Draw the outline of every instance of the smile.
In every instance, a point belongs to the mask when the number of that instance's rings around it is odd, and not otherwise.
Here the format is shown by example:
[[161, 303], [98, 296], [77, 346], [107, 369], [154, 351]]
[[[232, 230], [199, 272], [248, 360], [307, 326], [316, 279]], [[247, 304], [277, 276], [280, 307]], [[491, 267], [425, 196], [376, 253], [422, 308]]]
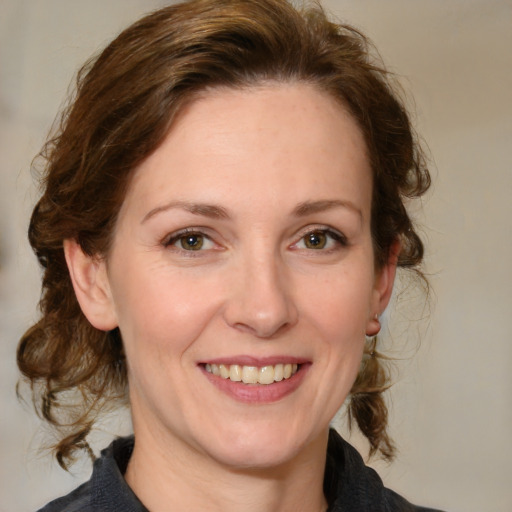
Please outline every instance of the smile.
[[269, 365], [260, 367], [256, 366], [250, 366], [234, 364], [207, 364], [203, 367], [209, 373], [234, 382], [241, 382], [245, 384], [257, 384], [268, 385], [288, 379], [298, 371], [300, 365], [293, 363]]

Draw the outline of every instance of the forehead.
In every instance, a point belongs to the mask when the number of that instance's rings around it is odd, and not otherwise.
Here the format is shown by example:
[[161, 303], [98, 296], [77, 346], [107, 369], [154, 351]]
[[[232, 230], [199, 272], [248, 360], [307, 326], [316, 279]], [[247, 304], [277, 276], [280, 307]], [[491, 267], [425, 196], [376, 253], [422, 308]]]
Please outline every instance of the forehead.
[[137, 168], [128, 191], [127, 202], [137, 195], [139, 202], [188, 199], [187, 194], [199, 195], [205, 201], [222, 199], [222, 195], [252, 194], [264, 197], [270, 188], [277, 202], [288, 199], [300, 202], [305, 194], [320, 195], [328, 193], [354, 196], [364, 202], [371, 186], [371, 175], [364, 139], [354, 119], [342, 105], [328, 94], [311, 85], [292, 84], [270, 84], [241, 89], [217, 88], [203, 93], [185, 105], [175, 119], [168, 134], [159, 148]]
[[[177, 140], [181, 138], [183, 142], [191, 136], [197, 138], [204, 134], [211, 135], [211, 130], [216, 130], [219, 135], [226, 134], [230, 131], [249, 134], [252, 129], [254, 136], [263, 132], [267, 135], [281, 131], [281, 135], [288, 135], [290, 139], [295, 138], [299, 140], [305, 133], [300, 131], [306, 127], [311, 141], [317, 144], [327, 143], [332, 139], [345, 145], [354, 142], [366, 150], [361, 130], [345, 105], [339, 100], [318, 86], [301, 82], [282, 82], [271, 81], [239, 88], [221, 87], [208, 88], [193, 95], [178, 112], [171, 127], [169, 136]], [[204, 139], [204, 144], [208, 142], [209, 137]]]

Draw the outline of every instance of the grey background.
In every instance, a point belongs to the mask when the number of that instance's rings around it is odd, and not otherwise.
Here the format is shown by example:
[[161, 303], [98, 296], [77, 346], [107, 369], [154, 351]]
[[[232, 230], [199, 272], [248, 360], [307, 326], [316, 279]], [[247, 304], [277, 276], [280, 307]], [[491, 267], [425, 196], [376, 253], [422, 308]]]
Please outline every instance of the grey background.
[[[512, 510], [510, 433], [512, 429], [512, 340], [510, 324], [512, 300], [512, 150], [512, 1], [502, 0], [332, 0], [324, 3], [334, 13], [370, 34], [390, 68], [400, 73], [405, 89], [415, 96], [416, 125], [431, 149], [434, 186], [422, 209], [415, 212], [428, 242], [427, 267], [434, 292], [428, 309], [414, 293], [405, 294], [396, 313], [390, 314], [388, 343], [393, 355], [404, 359], [397, 364], [396, 384], [391, 393], [392, 430], [401, 450], [395, 464], [374, 463], [388, 485], [419, 503], [438, 506], [451, 511], [481, 512], [485, 511], [508, 512]], [[37, 195], [30, 171], [30, 162], [41, 146], [75, 72], [85, 59], [108, 42], [119, 30], [143, 13], [165, 3], [154, 0], [0, 0], [0, 401], [0, 512], [29, 511], [75, 486], [89, 471], [87, 464], [75, 468], [74, 475], [67, 475], [46, 455], [37, 449], [46, 434], [32, 413], [17, 402], [13, 389], [18, 377], [14, 359], [17, 340], [37, 314], [35, 306], [39, 293], [39, 271], [25, 239], [28, 217]], [[108, 421], [97, 436], [97, 447], [118, 429], [130, 429], [125, 417], [118, 426]], [[353, 442], [364, 447], [356, 434]]]

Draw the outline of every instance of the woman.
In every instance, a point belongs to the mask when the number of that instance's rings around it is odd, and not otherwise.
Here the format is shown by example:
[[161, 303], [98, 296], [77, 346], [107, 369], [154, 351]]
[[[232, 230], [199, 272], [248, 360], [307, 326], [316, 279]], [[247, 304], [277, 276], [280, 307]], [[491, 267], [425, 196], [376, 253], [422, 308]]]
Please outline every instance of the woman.
[[19, 345], [18, 364], [34, 388], [34, 401], [43, 416], [63, 434], [54, 452], [65, 468], [79, 449], [90, 450], [86, 440], [99, 414], [128, 395], [135, 437], [115, 441], [96, 461], [91, 480], [66, 497], [49, 504], [42, 510], [239, 510], [421, 510], [384, 487], [378, 476], [364, 465], [358, 453], [329, 428], [330, 421], [349, 395], [349, 413], [370, 442], [371, 450], [391, 459], [394, 447], [386, 432], [387, 412], [381, 395], [388, 384], [376, 348], [380, 316], [390, 301], [396, 267], [418, 268], [424, 250], [404, 206], [404, 198], [419, 197], [430, 183], [404, 109], [369, 52], [365, 38], [350, 27], [331, 24], [319, 8], [299, 11], [283, 0], [199, 0], [162, 8], [127, 29], [80, 72], [76, 97], [43, 153], [47, 161], [41, 198], [33, 212], [28, 238], [44, 268], [41, 320], [26, 333]]

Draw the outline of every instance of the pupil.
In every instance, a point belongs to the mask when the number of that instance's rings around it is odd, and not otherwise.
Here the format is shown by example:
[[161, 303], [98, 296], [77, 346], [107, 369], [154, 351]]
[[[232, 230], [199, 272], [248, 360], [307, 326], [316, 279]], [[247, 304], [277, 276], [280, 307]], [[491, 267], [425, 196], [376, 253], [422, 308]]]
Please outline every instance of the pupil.
[[185, 249], [189, 249], [196, 250], [200, 249], [202, 246], [202, 237], [201, 237], [197, 235], [189, 235], [184, 238], [183, 244]]
[[325, 244], [325, 236], [324, 234], [319, 232], [315, 232], [308, 235], [306, 241], [306, 246], [310, 247], [311, 248], [320, 248], [324, 246]]

